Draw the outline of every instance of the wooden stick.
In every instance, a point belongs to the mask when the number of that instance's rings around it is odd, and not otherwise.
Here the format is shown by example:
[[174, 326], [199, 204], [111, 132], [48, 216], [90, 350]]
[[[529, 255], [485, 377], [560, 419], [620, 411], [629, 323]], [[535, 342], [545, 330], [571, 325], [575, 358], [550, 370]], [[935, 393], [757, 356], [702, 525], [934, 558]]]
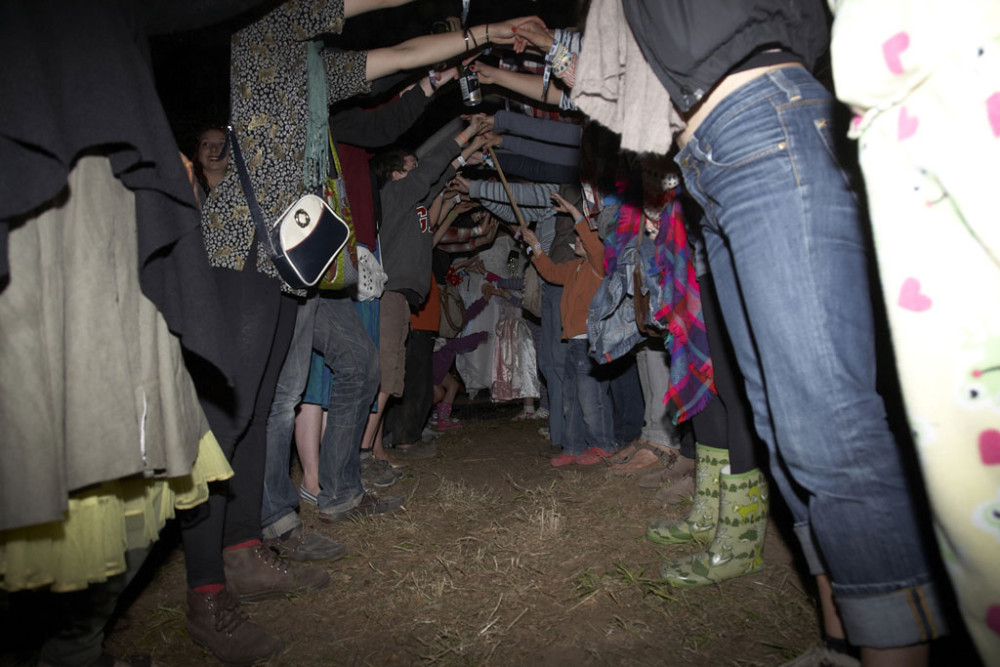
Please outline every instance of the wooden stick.
[[518, 222], [518, 233], [521, 233], [527, 226], [525, 221], [514, 197], [513, 196], [509, 185], [492, 146], [488, 148], [490, 156], [497, 170], [513, 211]]

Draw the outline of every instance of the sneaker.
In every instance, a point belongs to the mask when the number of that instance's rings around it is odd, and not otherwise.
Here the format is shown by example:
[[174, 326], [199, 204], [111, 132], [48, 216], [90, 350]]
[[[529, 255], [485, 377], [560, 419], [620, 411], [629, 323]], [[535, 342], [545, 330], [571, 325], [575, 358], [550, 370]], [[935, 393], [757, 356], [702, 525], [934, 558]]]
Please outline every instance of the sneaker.
[[307, 490], [304, 486], [300, 485], [299, 490], [299, 495], [301, 500], [305, 502], [314, 506], [318, 506], [318, 499], [317, 495], [313, 494]]
[[189, 589], [187, 593], [187, 606], [186, 625], [189, 635], [194, 642], [208, 649], [225, 664], [240, 665], [251, 665], [284, 652], [284, 645], [281, 639], [251, 621], [241, 609], [237, 595], [226, 587], [215, 594], [197, 593]]
[[543, 426], [538, 428], [538, 434], [547, 439], [551, 439], [550, 432], [550, 428], [547, 426]]
[[572, 464], [577, 463], [580, 455], [565, 453], [551, 459], [550, 464], [554, 467], [561, 467]]
[[533, 419], [548, 419], [550, 415], [550, 411], [545, 408], [537, 408], [533, 415]]
[[386, 497], [378, 497], [366, 492], [362, 497], [358, 505], [352, 508], [335, 512], [328, 512], [321, 510], [319, 514], [322, 521], [330, 523], [337, 522], [350, 518], [389, 513], [398, 509], [404, 505], [405, 500], [402, 496]]
[[381, 488], [386, 488], [395, 484], [399, 477], [396, 472], [388, 463], [377, 458], [372, 455], [366, 457], [361, 460], [361, 469], [362, 483], [366, 488], [370, 486]]
[[306, 533], [304, 527], [300, 525], [296, 528], [286, 537], [270, 538], [263, 541], [266, 546], [283, 558], [296, 561], [308, 561], [335, 560], [345, 555], [346, 547], [338, 542], [314, 532]]
[[462, 426], [461, 422], [457, 419], [448, 417], [450, 418], [444, 419], [440, 419], [437, 423], [436, 429], [443, 431], [458, 428]]
[[433, 430], [429, 426], [425, 426], [421, 434], [421, 441], [425, 443], [433, 442], [433, 441], [438, 438], [443, 434], [439, 431]]
[[523, 409], [516, 416], [512, 418], [512, 421], [518, 422], [533, 419], [535, 418], [536, 413], [534, 410], [530, 411]]
[[428, 425], [432, 428], [436, 428], [439, 422], [437, 407], [433, 408], [430, 416], [428, 420]]
[[228, 587], [238, 596], [241, 602], [250, 602], [323, 588], [330, 583], [330, 577], [327, 571], [318, 567], [294, 566], [285, 559], [281, 559], [269, 548], [261, 544], [257, 546], [223, 550], [223, 559], [225, 576]]
[[580, 465], [593, 465], [604, 461], [610, 457], [614, 452], [609, 450], [605, 450], [597, 447], [592, 447], [585, 450], [582, 454], [578, 456], [576, 463]]

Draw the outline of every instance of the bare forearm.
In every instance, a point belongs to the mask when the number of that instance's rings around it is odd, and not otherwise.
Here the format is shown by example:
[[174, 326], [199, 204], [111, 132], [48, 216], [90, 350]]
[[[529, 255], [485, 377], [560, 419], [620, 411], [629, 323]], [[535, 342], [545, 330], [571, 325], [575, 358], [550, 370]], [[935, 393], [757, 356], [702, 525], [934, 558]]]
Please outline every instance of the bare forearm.
[[406, 69], [416, 68], [447, 60], [467, 51], [486, 44], [486, 25], [471, 27], [467, 33], [458, 32], [419, 36], [405, 41], [393, 46], [370, 50], [366, 64], [366, 76], [369, 81]]
[[346, 18], [377, 10], [401, 6], [414, 0], [344, 0], [344, 14]]
[[561, 89], [550, 85], [544, 98], [542, 97], [543, 83], [542, 76], [532, 74], [499, 70], [494, 74], [495, 84], [528, 98], [553, 105], [558, 105], [562, 94]]

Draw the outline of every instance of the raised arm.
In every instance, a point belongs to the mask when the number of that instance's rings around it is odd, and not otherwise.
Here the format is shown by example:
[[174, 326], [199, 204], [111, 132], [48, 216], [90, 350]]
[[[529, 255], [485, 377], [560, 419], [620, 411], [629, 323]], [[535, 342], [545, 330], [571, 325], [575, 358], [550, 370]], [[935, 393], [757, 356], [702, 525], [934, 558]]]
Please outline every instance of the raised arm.
[[533, 100], [555, 106], [559, 106], [562, 96], [562, 91], [556, 86], [549, 86], [545, 98], [542, 97], [543, 83], [542, 76], [526, 73], [514, 72], [491, 66], [480, 61], [476, 61], [472, 66], [473, 70], [478, 74], [480, 83], [499, 86]]
[[372, 11], [396, 7], [406, 5], [414, 0], [344, 0], [344, 17], [348, 18]]
[[506, 44], [513, 43], [515, 26], [528, 20], [540, 20], [532, 17], [527, 17], [476, 26], [461, 32], [418, 36], [393, 46], [370, 50], [367, 55], [366, 68], [366, 76], [369, 81], [405, 69], [410, 69], [448, 60], [456, 56], [485, 46], [489, 43]]

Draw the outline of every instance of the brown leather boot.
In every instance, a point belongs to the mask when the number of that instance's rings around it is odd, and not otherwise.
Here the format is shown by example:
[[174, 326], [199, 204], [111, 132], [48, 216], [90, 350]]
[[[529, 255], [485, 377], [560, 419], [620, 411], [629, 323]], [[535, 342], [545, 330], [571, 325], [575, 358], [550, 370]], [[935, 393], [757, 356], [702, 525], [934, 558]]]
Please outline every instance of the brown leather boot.
[[278, 655], [285, 649], [281, 639], [252, 622], [247, 615], [240, 610], [238, 597], [227, 588], [223, 588], [218, 594], [201, 594], [189, 589], [187, 593], [187, 630], [193, 641], [209, 649], [226, 665], [251, 665], [258, 661]]
[[224, 570], [227, 584], [238, 595], [241, 602], [249, 602], [322, 588], [329, 584], [330, 577], [327, 571], [321, 568], [293, 564], [276, 556], [272, 550], [262, 545], [223, 551]]

